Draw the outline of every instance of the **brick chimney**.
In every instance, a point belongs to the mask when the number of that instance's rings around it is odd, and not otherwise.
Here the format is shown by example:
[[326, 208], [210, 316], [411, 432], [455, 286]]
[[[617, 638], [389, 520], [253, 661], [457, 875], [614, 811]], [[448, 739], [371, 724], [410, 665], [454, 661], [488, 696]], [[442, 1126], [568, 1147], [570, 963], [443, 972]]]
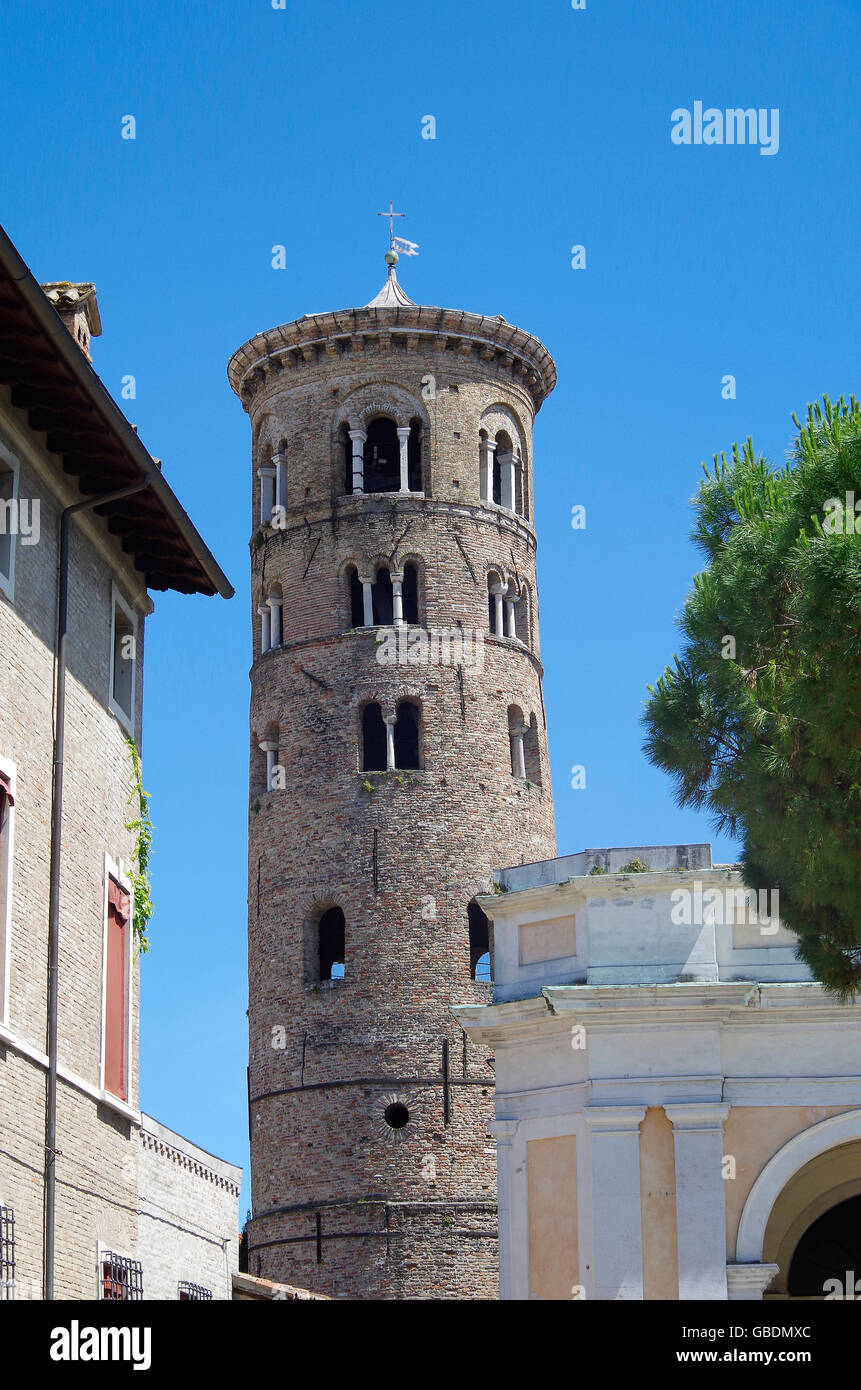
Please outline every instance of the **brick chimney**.
[[102, 331], [95, 286], [91, 283], [49, 282], [41, 286], [47, 297], [57, 311], [66, 327], [88, 360], [92, 361], [89, 348], [91, 336], [100, 336]]

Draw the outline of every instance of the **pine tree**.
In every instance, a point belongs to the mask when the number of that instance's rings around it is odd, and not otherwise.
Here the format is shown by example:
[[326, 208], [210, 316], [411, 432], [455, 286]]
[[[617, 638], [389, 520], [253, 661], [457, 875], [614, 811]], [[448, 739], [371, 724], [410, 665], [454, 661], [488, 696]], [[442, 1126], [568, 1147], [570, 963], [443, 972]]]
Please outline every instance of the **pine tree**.
[[832, 405], [828, 398], [810, 408], [804, 426], [793, 416], [798, 432], [787, 466], [773, 470], [748, 441], [708, 469], [695, 502], [697, 516], [693, 539], [709, 563], [696, 577], [679, 621], [687, 645], [650, 691], [644, 717], [647, 757], [673, 777], [678, 803], [712, 810], [718, 827], [742, 838], [742, 877], [755, 890], [779, 888], [781, 921], [799, 936], [799, 955], [829, 990], [844, 999], [861, 990], [861, 899], [857, 888], [861, 858], [861, 410], [855, 398]]

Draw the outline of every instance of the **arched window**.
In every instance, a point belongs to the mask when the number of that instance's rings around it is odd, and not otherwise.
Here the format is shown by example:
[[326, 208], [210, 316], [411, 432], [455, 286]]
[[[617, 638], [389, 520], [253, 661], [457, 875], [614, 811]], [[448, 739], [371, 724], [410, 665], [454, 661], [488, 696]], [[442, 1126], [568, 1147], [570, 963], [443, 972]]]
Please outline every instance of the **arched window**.
[[404, 567], [404, 575], [402, 583], [402, 591], [403, 619], [406, 624], [418, 625], [419, 621], [418, 586], [418, 569], [415, 564], [407, 563]]
[[505, 440], [510, 448], [510, 441], [505, 433], [499, 433], [496, 437], [492, 463], [492, 483], [491, 500], [497, 505], [502, 505], [502, 466], [500, 456], [505, 450]]
[[490, 934], [488, 918], [474, 899], [467, 907], [470, 957], [470, 978], [478, 981], [491, 982]]
[[347, 571], [347, 581], [350, 610], [350, 628], [359, 628], [364, 626], [364, 604], [363, 589], [356, 566], [350, 566]]
[[284, 788], [284, 769], [279, 760], [280, 740], [280, 731], [278, 723], [271, 720], [264, 729], [263, 736], [259, 739], [258, 746], [265, 757], [265, 772], [263, 782], [264, 790], [269, 791], [280, 790]]
[[529, 604], [529, 593], [528, 588], [524, 583], [521, 587], [519, 596], [514, 606], [515, 628], [516, 636], [524, 646], [531, 647]]
[[375, 625], [390, 626], [393, 622], [393, 592], [390, 572], [386, 567], [380, 566], [377, 571], [372, 590], [373, 610], [373, 620]]
[[318, 925], [319, 977], [321, 981], [344, 978], [345, 970], [345, 918], [341, 907], [332, 907], [323, 912]]
[[338, 431], [338, 449], [340, 454], [345, 495], [353, 495], [353, 446], [350, 436], [348, 423], [342, 423]]
[[540, 747], [536, 715], [531, 713], [524, 735], [524, 751], [525, 773], [527, 780], [538, 786], [542, 786], [540, 752]]
[[276, 582], [270, 586], [267, 602], [269, 610], [269, 648], [279, 647], [283, 642], [283, 594], [281, 584]]
[[372, 702], [366, 705], [362, 714], [363, 755], [362, 771], [385, 771], [387, 766], [387, 751], [386, 726], [383, 720], [380, 703]]
[[364, 493], [374, 493], [396, 491], [400, 490], [400, 445], [394, 420], [384, 417], [378, 417], [369, 422], [364, 449]]
[[500, 575], [495, 571], [490, 571], [487, 578], [488, 590], [488, 626], [490, 634], [502, 637], [505, 631], [503, 598], [504, 586]]
[[409, 490], [415, 492], [422, 492], [422, 421], [415, 416], [410, 422], [410, 431], [408, 441], [408, 482]]
[[402, 700], [397, 705], [397, 716], [394, 728], [394, 764], [397, 769], [418, 769], [420, 765], [419, 736], [419, 707], [414, 701]]

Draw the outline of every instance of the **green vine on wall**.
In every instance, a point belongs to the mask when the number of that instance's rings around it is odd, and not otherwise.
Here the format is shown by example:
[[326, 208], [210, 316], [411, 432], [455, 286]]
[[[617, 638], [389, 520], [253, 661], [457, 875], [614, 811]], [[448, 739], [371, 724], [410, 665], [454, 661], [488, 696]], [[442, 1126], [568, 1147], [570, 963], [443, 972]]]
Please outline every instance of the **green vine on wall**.
[[127, 804], [137, 801], [138, 817], [126, 823], [126, 828], [135, 832], [136, 839], [133, 854], [133, 861], [136, 867], [131, 874], [134, 897], [133, 929], [136, 953], [146, 953], [149, 948], [147, 929], [153, 910], [149, 872], [149, 861], [151, 850], [153, 828], [148, 809], [150, 794], [143, 789], [140, 755], [135, 742], [131, 736], [125, 736], [133, 767], [133, 785]]

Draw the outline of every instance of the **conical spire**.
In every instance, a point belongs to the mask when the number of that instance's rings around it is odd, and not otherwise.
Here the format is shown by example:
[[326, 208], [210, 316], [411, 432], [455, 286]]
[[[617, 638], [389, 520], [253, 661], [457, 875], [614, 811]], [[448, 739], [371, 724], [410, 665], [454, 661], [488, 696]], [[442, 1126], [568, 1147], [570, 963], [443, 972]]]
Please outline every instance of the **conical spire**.
[[415, 302], [410, 299], [399, 284], [396, 273], [396, 267], [398, 256], [396, 252], [390, 251], [385, 255], [388, 266], [387, 280], [376, 296], [366, 307], [383, 308], [416, 307]]

